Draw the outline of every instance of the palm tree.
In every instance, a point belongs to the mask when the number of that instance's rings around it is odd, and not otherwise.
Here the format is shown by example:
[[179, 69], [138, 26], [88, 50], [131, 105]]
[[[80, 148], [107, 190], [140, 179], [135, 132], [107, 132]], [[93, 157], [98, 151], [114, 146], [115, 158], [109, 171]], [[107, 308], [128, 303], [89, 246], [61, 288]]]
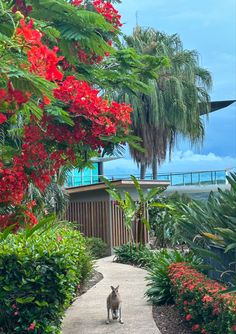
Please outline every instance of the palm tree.
[[194, 49], [193, 51], [185, 50], [179, 36], [175, 34], [171, 35], [156, 31], [150, 28], [146, 29], [136, 27], [132, 36], [125, 37], [127, 47], [133, 48], [140, 54], [161, 57], [167, 57], [169, 60], [169, 66], [160, 68], [157, 79], [152, 79], [147, 82], [150, 88], [150, 95], [142, 94], [133, 95], [122, 92], [118, 93], [118, 99], [122, 99], [133, 106], [132, 121], [131, 127], [134, 134], [142, 139], [145, 152], [141, 152], [130, 146], [130, 152], [133, 159], [141, 168], [140, 175], [141, 179], [145, 178], [146, 168], [151, 166], [153, 179], [157, 179], [157, 167], [165, 160], [168, 150], [170, 159], [178, 135], [188, 138], [192, 144], [201, 143], [204, 136], [204, 127], [200, 115], [200, 109], [209, 110], [209, 104], [210, 100], [208, 92], [212, 84], [212, 80], [209, 71], [200, 67], [198, 59], [198, 54]]

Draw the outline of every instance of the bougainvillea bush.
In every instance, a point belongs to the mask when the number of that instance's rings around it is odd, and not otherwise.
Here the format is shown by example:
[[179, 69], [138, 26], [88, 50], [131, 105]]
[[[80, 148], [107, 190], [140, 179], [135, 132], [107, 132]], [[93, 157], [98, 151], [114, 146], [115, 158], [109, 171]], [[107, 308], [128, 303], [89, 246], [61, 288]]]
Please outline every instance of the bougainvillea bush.
[[33, 333], [37, 334], [54, 333], [52, 334], [60, 333], [60, 325], [65, 310], [69, 305], [75, 295], [77, 289], [83, 280], [86, 279], [92, 268], [92, 262], [90, 257], [86, 251], [86, 242], [79, 232], [67, 227], [59, 227], [50, 229], [42, 234], [41, 228], [29, 238], [26, 238], [26, 231], [19, 232], [16, 234], [10, 234], [0, 245], [0, 328], [5, 334], [20, 333]]
[[209, 334], [236, 333], [236, 293], [223, 293], [226, 289], [226, 287], [216, 281], [210, 279], [206, 276], [200, 273], [188, 264], [184, 262], [182, 263], [174, 263], [169, 266], [169, 276], [171, 283], [172, 289], [176, 303], [185, 319], [190, 325], [193, 332], [205, 334]]

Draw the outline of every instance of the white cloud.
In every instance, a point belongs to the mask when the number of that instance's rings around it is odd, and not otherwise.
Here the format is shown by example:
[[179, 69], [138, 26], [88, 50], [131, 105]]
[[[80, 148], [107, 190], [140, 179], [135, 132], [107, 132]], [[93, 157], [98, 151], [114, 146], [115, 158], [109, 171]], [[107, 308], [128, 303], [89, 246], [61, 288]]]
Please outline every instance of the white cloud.
[[[228, 156], [222, 157], [215, 154], [211, 152], [207, 154], [201, 154], [195, 153], [190, 150], [185, 151], [177, 151], [173, 154], [171, 162], [165, 162], [160, 168], [160, 173], [171, 172], [182, 172], [199, 171], [218, 170], [222, 170], [233, 167], [236, 167], [236, 157], [232, 157]], [[138, 169], [136, 165], [132, 160], [133, 159], [126, 157], [128, 158], [112, 161], [105, 164], [104, 168], [106, 176], [120, 176], [127, 177], [131, 174], [139, 175]], [[150, 175], [150, 170], [146, 172]]]

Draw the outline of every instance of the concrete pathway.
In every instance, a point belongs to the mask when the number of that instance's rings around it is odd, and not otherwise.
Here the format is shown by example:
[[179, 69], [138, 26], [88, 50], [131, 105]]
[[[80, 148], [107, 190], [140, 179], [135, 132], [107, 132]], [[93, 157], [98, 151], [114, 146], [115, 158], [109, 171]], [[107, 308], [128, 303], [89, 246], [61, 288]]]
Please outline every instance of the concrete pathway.
[[[102, 273], [104, 277], [100, 282], [89, 290], [83, 295], [78, 298], [67, 311], [63, 324], [63, 329], [62, 334], [129, 334], [161, 334], [156, 326], [152, 316], [152, 306], [145, 300], [144, 295], [146, 288], [146, 280], [145, 282], [146, 271], [132, 266], [115, 263], [112, 262], [113, 257], [108, 257], [97, 261], [96, 270]], [[111, 290], [110, 287], [111, 285], [115, 286], [120, 285], [119, 291], [122, 299], [122, 316], [124, 324], [114, 321], [109, 324], [105, 324], [107, 314], [106, 307], [106, 299]]]

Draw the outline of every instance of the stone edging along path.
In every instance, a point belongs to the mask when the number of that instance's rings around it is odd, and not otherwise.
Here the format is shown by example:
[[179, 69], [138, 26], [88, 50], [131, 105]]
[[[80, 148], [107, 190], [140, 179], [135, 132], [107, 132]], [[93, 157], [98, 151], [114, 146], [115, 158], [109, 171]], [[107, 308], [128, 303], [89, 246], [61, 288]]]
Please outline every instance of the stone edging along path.
[[[148, 303], [144, 297], [146, 289], [146, 283], [145, 278], [146, 274], [145, 270], [122, 264], [112, 262], [113, 256], [97, 260], [95, 269], [103, 274], [103, 279], [84, 294], [78, 297], [72, 305], [67, 311], [63, 323], [63, 327], [62, 334], [127, 334], [161, 334], [156, 325], [153, 319], [152, 312], [152, 305]], [[115, 286], [120, 285], [119, 292], [122, 299], [122, 316], [124, 324], [114, 321], [107, 325], [105, 322], [107, 314], [106, 307], [106, 299], [111, 290], [110, 287], [111, 285]]]

